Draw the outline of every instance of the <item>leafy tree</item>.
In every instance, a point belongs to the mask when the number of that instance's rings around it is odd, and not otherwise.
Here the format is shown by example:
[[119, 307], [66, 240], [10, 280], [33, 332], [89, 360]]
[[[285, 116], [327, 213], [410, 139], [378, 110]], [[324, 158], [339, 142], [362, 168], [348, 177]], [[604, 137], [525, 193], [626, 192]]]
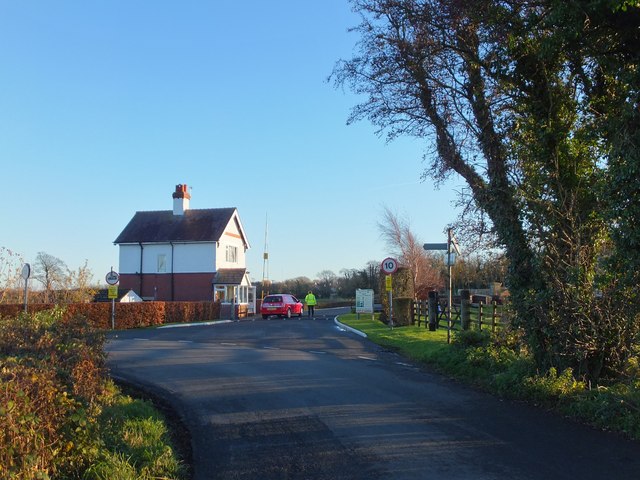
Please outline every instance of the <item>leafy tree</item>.
[[[332, 76], [337, 86], [346, 85], [365, 99], [353, 109], [349, 122], [368, 119], [391, 139], [404, 134], [426, 139], [433, 148], [426, 155], [433, 161], [424, 173], [440, 181], [455, 173], [467, 182], [466, 201], [492, 229], [509, 262], [507, 280], [518, 324], [524, 328], [530, 348], [539, 367], [571, 367], [579, 374], [596, 380], [607, 367], [613, 373], [624, 361], [637, 330], [637, 310], [620, 316], [597, 293], [596, 285], [606, 292], [620, 275], [621, 261], [611, 263], [609, 275], [598, 276], [599, 261], [610, 237], [617, 247], [613, 259], [623, 246], [637, 246], [637, 202], [626, 215], [628, 199], [637, 199], [638, 83], [638, 4], [633, 2], [543, 0], [512, 2], [493, 0], [457, 1], [443, 0], [352, 0], [353, 9], [360, 14], [358, 55], [337, 63]], [[603, 199], [604, 185], [613, 183], [621, 194]], [[622, 230], [622, 226], [635, 230], [631, 233]]]

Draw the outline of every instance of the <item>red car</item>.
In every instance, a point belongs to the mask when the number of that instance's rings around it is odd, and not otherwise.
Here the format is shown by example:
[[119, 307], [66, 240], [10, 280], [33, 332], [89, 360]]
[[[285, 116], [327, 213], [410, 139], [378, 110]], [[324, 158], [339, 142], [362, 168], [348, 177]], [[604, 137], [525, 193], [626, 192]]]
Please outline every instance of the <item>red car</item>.
[[277, 315], [283, 317], [291, 318], [292, 315], [302, 316], [303, 312], [303, 304], [294, 296], [290, 294], [272, 294], [265, 297], [261, 305], [261, 314], [263, 319], [267, 319], [270, 315]]

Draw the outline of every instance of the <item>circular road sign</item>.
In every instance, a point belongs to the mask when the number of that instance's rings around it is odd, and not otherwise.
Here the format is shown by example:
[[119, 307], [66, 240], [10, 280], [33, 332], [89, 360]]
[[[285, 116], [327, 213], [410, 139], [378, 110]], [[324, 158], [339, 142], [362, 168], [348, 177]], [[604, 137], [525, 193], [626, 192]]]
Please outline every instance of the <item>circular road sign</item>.
[[22, 269], [21, 275], [24, 280], [26, 280], [30, 277], [31, 273], [31, 268], [29, 263], [25, 263]]
[[386, 274], [392, 274], [396, 272], [398, 268], [398, 263], [395, 259], [388, 257], [382, 261], [381, 267], [382, 271]]
[[106, 282], [110, 285], [114, 285], [118, 283], [119, 279], [119, 277], [118, 273], [112, 270], [108, 273], [107, 273], [105, 278]]

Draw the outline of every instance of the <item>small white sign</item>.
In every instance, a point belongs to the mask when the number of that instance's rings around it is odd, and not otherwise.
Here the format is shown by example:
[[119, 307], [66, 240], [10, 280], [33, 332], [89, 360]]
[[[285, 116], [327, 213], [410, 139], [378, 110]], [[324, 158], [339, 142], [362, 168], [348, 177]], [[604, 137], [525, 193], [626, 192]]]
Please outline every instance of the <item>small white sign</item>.
[[454, 266], [456, 262], [456, 257], [458, 256], [454, 253], [448, 253], [450, 254], [445, 254], [444, 258], [445, 266]]
[[371, 289], [356, 289], [356, 313], [373, 313], [373, 303], [374, 291]]

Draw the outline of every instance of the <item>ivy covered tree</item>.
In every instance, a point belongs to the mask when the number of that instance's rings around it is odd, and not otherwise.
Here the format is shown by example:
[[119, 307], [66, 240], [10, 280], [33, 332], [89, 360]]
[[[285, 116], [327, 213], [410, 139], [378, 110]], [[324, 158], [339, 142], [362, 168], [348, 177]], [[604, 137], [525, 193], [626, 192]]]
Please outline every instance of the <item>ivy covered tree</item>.
[[[355, 57], [337, 62], [332, 78], [338, 86], [347, 86], [365, 99], [353, 109], [349, 121], [368, 119], [391, 139], [407, 134], [425, 139], [431, 164], [424, 174], [440, 180], [457, 173], [468, 185], [466, 201], [490, 226], [509, 263], [507, 278], [517, 323], [525, 330], [528, 346], [539, 367], [573, 368], [576, 374], [596, 381], [605, 371], [615, 375], [629, 354], [637, 332], [638, 310], [628, 289], [638, 277], [626, 272], [619, 258], [623, 248], [638, 247], [638, 71], [638, 4], [630, 1], [545, 0], [509, 2], [493, 0], [352, 0], [353, 9], [360, 14], [361, 23], [353, 29], [360, 36]], [[624, 313], [612, 308], [614, 297], [626, 299]]]

